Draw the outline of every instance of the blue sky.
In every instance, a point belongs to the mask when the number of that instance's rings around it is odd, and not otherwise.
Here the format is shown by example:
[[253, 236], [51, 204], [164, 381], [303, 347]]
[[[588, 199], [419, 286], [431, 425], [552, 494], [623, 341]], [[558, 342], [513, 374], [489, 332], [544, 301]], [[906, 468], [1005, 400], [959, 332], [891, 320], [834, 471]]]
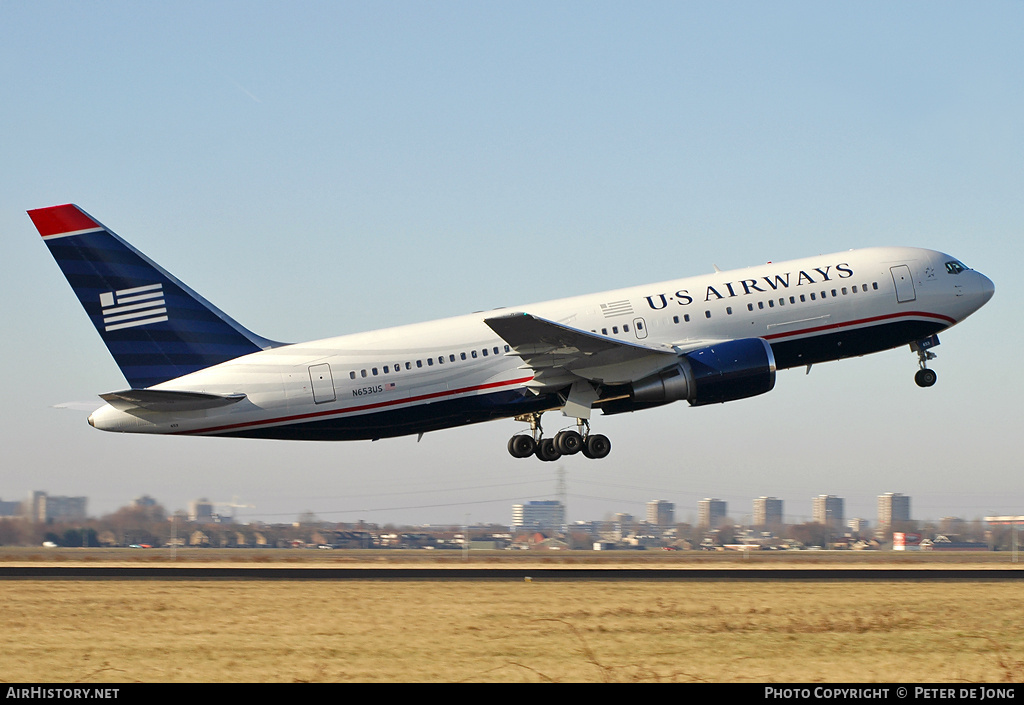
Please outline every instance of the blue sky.
[[25, 215], [27, 209], [74, 201], [250, 328], [275, 340], [304, 340], [723, 269], [872, 245], [914, 245], [947, 251], [996, 281], [996, 297], [969, 321], [941, 336], [935, 388], [920, 391], [912, 382], [917, 358], [906, 349], [781, 374], [771, 395], [699, 410], [677, 404], [640, 414], [595, 420], [615, 448], [600, 464], [566, 458], [571, 519], [600, 518], [618, 510], [640, 514], [650, 498], [675, 501], [679, 520], [695, 519], [698, 499], [720, 496], [740, 521], [760, 494], [782, 497], [790, 520], [809, 519], [812, 495], [844, 495], [849, 515], [875, 519], [875, 496], [890, 491], [910, 494], [915, 518], [1024, 513], [1020, 473], [1022, 298], [1017, 282], [1024, 245], [1024, 53], [1018, 40], [1024, 9], [1020, 2], [803, 3], [203, 2], [0, 2], [0, 220], [6, 251], [0, 262], [4, 366], [8, 373], [0, 499], [20, 499], [33, 489], [90, 496], [92, 513], [111, 511], [146, 492], [173, 510], [198, 497], [256, 505], [247, 517], [289, 521], [308, 509], [327, 519], [405, 523], [510, 521], [512, 503], [553, 497], [557, 464], [515, 461], [503, 447], [520, 425], [509, 421], [375, 443], [323, 444], [123, 436], [93, 431], [82, 414], [51, 406], [124, 387], [124, 382]]

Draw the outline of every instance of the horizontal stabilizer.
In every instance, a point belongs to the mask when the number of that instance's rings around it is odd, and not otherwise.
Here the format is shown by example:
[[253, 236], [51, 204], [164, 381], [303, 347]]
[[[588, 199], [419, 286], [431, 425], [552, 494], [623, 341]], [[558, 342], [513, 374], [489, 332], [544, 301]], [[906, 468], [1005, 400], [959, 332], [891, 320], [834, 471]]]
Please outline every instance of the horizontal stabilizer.
[[139, 408], [159, 412], [177, 412], [203, 410], [230, 405], [240, 401], [247, 396], [241, 393], [221, 395], [187, 391], [148, 389], [132, 389], [99, 395], [112, 406], [123, 411]]

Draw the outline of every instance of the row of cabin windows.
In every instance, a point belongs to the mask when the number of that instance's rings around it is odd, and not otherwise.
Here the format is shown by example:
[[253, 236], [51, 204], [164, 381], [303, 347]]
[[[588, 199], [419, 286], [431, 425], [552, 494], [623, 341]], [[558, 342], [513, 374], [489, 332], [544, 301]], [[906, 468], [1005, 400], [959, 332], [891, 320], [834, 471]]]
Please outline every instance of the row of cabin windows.
[[[858, 293], [858, 285], [854, 285], [850, 288], [844, 287], [840, 289], [822, 290], [819, 297], [823, 300], [828, 298], [830, 293], [832, 298]], [[813, 292], [809, 294], [800, 294], [799, 297], [793, 296], [788, 297], [789, 304], [796, 304], [798, 297], [800, 302], [813, 301], [817, 300], [818, 296], [818, 292]], [[775, 308], [775, 299], [770, 299], [766, 302], [769, 308]], [[777, 299], [780, 307], [786, 305], [786, 297]], [[866, 293], [869, 289], [867, 283], [860, 286], [861, 291]], [[763, 300], [757, 303], [758, 309], [765, 309], [765, 303]], [[879, 286], [877, 282], [873, 282], [871, 286], [873, 290], [878, 290]], [[754, 303], [748, 303], [748, 311], [754, 311]]]
[[[418, 359], [414, 362], [408, 361], [391, 365], [384, 365], [380, 368], [376, 367], [360, 370], [358, 374], [361, 377], [375, 376], [400, 372], [404, 366], [404, 370], [412, 370], [415, 364], [415, 368], [431, 367], [435, 364], [442, 365], [446, 363], [446, 356], [442, 355], [435, 358]], [[503, 351], [500, 347], [496, 346], [490, 349], [484, 348], [479, 351], [475, 350], [459, 353], [458, 357], [454, 354], [448, 354], [447, 362], [453, 363], [459, 360], [476, 359], [481, 356], [486, 357], [491, 354], [498, 355]], [[357, 379], [357, 371], [350, 371], [350, 379]], [[510, 351], [510, 346], [505, 345], [503, 349], [506, 353]]]
[[[854, 285], [850, 288], [830, 289], [831, 297], [845, 296], [849, 293], [869, 292], [869, 284]], [[788, 297], [788, 303], [793, 304], [800, 302], [814, 301], [818, 300], [818, 292], [807, 294], [793, 295]], [[682, 318], [677, 315], [673, 316], [673, 323], [690, 322], [690, 314], [683, 314]], [[823, 300], [829, 298], [829, 290], [822, 290], [819, 297]], [[767, 308], [774, 308], [776, 304], [776, 299], [768, 299]], [[787, 299], [784, 297], [777, 299], [779, 307], [786, 305]], [[766, 301], [761, 301], [756, 303], [759, 310], [765, 309]], [[619, 326], [612, 326], [611, 330], [612, 334], [619, 334]], [[754, 311], [755, 303], [747, 303], [748, 311]], [[725, 308], [727, 315], [733, 315], [733, 310], [731, 306]], [[879, 286], [877, 282], [872, 282], [871, 290], [878, 290]], [[707, 319], [711, 319], [711, 310], [705, 310], [704, 314]], [[628, 324], [623, 324], [622, 331], [628, 333], [630, 329]], [[608, 335], [608, 328], [601, 328], [601, 335]], [[596, 329], [591, 332], [597, 333]]]
[[[829, 293], [833, 298], [861, 292], [867, 293], [870, 287], [866, 284], [838, 289], [823, 290], [819, 293], [822, 300], [829, 298]], [[757, 302], [756, 306], [760, 310], [776, 307], [776, 300], [779, 306], [785, 306], [787, 302], [787, 297], [772, 299]], [[815, 292], [808, 294], [792, 295], [788, 297], [788, 304], [818, 300], [819, 294]], [[754, 311], [755, 303], [747, 303], [747, 311]], [[684, 314], [682, 318], [684, 322], [690, 322], [690, 314]], [[878, 290], [879, 286], [877, 282], [872, 282], [871, 290]], [[733, 315], [733, 310], [731, 306], [726, 308], [726, 315]], [[705, 310], [704, 314], [707, 319], [711, 318], [711, 310]], [[680, 316], [673, 316], [673, 323], [679, 324]]]

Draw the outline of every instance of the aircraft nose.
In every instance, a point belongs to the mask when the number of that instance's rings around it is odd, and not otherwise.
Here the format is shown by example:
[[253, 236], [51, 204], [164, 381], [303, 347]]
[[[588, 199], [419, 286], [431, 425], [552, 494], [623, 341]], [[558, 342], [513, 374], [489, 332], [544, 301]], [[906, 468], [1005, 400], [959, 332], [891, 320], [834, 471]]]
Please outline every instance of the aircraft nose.
[[994, 294], [994, 284], [987, 276], [977, 273], [980, 279], [979, 284], [979, 292], [982, 298], [982, 305], [990, 300]]

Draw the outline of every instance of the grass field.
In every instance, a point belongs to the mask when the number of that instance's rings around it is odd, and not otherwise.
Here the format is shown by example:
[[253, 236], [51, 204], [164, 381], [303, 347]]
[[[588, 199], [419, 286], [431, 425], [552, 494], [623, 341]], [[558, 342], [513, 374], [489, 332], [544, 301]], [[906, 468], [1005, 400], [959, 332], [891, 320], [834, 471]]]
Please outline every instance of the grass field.
[[0, 581], [0, 679], [9, 682], [65, 682], [540, 681], [811, 682], [1015, 682], [1024, 679], [1024, 636], [1019, 629], [1024, 587], [1008, 583], [661, 583], [467, 582], [49, 581]]

